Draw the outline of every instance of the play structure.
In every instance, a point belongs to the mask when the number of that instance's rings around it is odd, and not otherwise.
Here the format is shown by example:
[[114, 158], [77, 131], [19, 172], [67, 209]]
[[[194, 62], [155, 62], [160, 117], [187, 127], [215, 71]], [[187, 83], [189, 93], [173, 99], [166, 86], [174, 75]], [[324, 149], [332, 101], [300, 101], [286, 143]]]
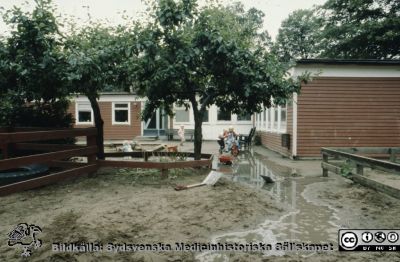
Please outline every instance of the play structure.
[[[1, 154], [0, 165], [0, 177], [9, 178], [19, 178], [15, 180], [11, 179], [4, 185], [0, 185], [0, 196], [38, 187], [70, 178], [94, 173], [100, 168], [106, 167], [127, 168], [138, 168], [159, 169], [163, 176], [167, 175], [169, 169], [178, 168], [211, 167], [213, 155], [209, 154], [202, 154], [200, 160], [194, 160], [194, 154], [189, 152], [177, 152], [172, 148], [166, 152], [142, 151], [105, 153], [105, 160], [99, 160], [95, 157], [98, 151], [96, 143], [96, 136], [97, 132], [96, 128], [81, 128], [46, 130], [41, 130], [33, 128], [16, 128], [12, 130], [8, 129], [0, 129], [0, 150]], [[49, 140], [71, 138], [86, 137], [86, 145], [56, 144], [52, 144], [44, 142]], [[168, 158], [170, 161], [155, 161], [160, 157]], [[78, 158], [84, 160], [77, 162], [71, 160]], [[42, 141], [40, 144], [36, 141]]]

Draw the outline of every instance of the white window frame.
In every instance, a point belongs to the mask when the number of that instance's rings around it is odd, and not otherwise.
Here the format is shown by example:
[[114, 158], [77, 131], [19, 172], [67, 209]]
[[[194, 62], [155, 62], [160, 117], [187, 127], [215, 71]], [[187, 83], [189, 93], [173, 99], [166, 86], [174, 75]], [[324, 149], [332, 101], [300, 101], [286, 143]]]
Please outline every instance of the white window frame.
[[276, 129], [278, 133], [281, 131], [281, 106], [278, 106], [277, 109], [277, 114], [278, 118], [277, 123], [277, 129]]
[[267, 128], [267, 121], [268, 123], [267, 114], [267, 108], [264, 107], [262, 112], [262, 116], [263, 120], [262, 130], [266, 130]]
[[277, 126], [275, 126], [275, 111], [278, 109], [274, 106], [272, 106], [271, 109], [271, 132], [277, 132], [278, 128], [277, 130]]
[[[275, 133], [279, 133], [279, 134], [288, 132], [287, 131], [287, 118], [288, 114], [287, 105], [285, 105], [286, 113], [286, 125], [283, 129], [281, 117], [282, 107], [280, 106], [274, 106], [270, 108], [270, 128], [266, 130]], [[277, 119], [275, 119], [275, 118], [275, 113], [277, 117]], [[276, 125], [275, 127], [275, 123], [276, 121]]]
[[270, 114], [271, 109], [270, 108], [266, 108], [266, 131], [270, 131], [271, 129], [271, 112]]
[[[94, 115], [93, 110], [91, 106], [90, 102], [75, 102], [75, 116], [76, 116], [75, 120], [75, 124], [78, 125], [93, 125], [94, 123]], [[79, 110], [79, 105], [89, 105], [91, 114], [91, 121], [89, 122], [80, 122], [79, 119], [79, 111], [88, 111], [86, 110]]]
[[[112, 125], [131, 125], [131, 107], [130, 102], [120, 101], [122, 102], [112, 102]], [[123, 108], [115, 108], [116, 103], [117, 104], [126, 104], [128, 105], [127, 109], [128, 113], [128, 122], [116, 122], [115, 119], [115, 110], [123, 110]]]
[[271, 133], [274, 129], [273, 127], [274, 125], [274, 112], [275, 108], [272, 106], [271, 106], [269, 111], [270, 115], [270, 123], [271, 121], [270, 125], [269, 130]]

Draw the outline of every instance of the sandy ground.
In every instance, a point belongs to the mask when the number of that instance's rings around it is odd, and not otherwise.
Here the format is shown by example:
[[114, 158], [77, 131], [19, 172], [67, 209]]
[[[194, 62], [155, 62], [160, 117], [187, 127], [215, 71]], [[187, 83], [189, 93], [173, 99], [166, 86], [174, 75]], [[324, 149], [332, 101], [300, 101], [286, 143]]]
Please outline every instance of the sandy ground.
[[[209, 171], [202, 169], [186, 169], [182, 171], [172, 170], [168, 179], [162, 179], [158, 171], [117, 169], [103, 169], [97, 176], [90, 178], [84, 177], [29, 191], [18, 193], [1, 198], [0, 215], [0, 261], [21, 261], [21, 248], [7, 246], [7, 234], [19, 223], [34, 224], [41, 227], [42, 233], [38, 236], [43, 242], [43, 246], [33, 251], [30, 261], [195, 261], [196, 252], [130, 252], [112, 253], [108, 252], [90, 253], [59, 253], [51, 251], [51, 244], [59, 242], [69, 243], [76, 242], [127, 243], [150, 244], [162, 242], [171, 244], [174, 248], [175, 242], [193, 243], [210, 241], [211, 236], [222, 233], [250, 229], [268, 219], [273, 221], [288, 212], [268, 194], [263, 191], [250, 188], [223, 178], [215, 187], [201, 187], [179, 192], [172, 190], [176, 184], [189, 184], [201, 182]], [[331, 175], [326, 181], [315, 183], [305, 189], [303, 193], [311, 201], [334, 210], [340, 221], [340, 227], [349, 228], [400, 228], [400, 204], [398, 200], [358, 185], [342, 177]], [[279, 257], [266, 257], [259, 253], [229, 253], [229, 261], [400, 261], [400, 256], [394, 253], [341, 253], [334, 251], [306, 256], [294, 253]], [[275, 169], [284, 169], [296, 176], [321, 176], [320, 161], [294, 161], [283, 158], [262, 148], [255, 150], [263, 156], [265, 162], [274, 165]], [[206, 149], [214, 150], [216, 145], [212, 145]]]
[[[194, 170], [188, 169], [182, 174], [171, 172], [170, 179], [161, 179], [158, 172], [144, 174], [138, 177], [133, 171], [119, 170], [116, 175], [114, 170], [103, 170], [96, 178], [83, 178], [12, 195], [2, 198], [2, 205], [0, 217], [0, 231], [4, 237], [17, 223], [26, 222], [40, 226], [43, 231], [40, 235], [44, 245], [33, 252], [32, 261], [95, 261], [99, 260], [108, 261], [112, 260], [127, 261], [189, 261], [194, 259], [193, 253], [185, 252], [145, 253], [128, 253], [112, 254], [106, 252], [95, 254], [52, 253], [50, 244], [60, 242], [93, 242], [100, 241], [104, 243], [144, 243], [207, 242], [209, 235], [235, 228], [239, 230], [261, 222], [266, 217], [275, 217], [284, 210], [275, 206], [266, 195], [238, 185], [230, 181], [223, 180], [214, 187], [201, 187], [179, 192], [173, 190], [173, 185], [197, 183], [204, 178], [206, 170]], [[0, 261], [12, 261], [20, 258], [20, 249], [8, 246], [3, 240], [0, 244]]]
[[[333, 210], [340, 224], [338, 228], [367, 229], [398, 229], [400, 224], [400, 219], [398, 215], [400, 211], [400, 202], [396, 199], [386, 195], [356, 184], [349, 180], [339, 177], [329, 178], [326, 182], [314, 183], [303, 192], [307, 199], [322, 206], [326, 206]], [[260, 254], [240, 254], [236, 253], [231, 255], [229, 261], [276, 261], [280, 262], [289, 261], [315, 262], [324, 261], [330, 262], [343, 261], [355, 261], [359, 262], [370, 261], [389, 261], [400, 261], [400, 256], [399, 252], [372, 252], [368, 253], [356, 252], [339, 252], [335, 250], [331, 252], [305, 253], [289, 253], [283, 256], [260, 257]]]

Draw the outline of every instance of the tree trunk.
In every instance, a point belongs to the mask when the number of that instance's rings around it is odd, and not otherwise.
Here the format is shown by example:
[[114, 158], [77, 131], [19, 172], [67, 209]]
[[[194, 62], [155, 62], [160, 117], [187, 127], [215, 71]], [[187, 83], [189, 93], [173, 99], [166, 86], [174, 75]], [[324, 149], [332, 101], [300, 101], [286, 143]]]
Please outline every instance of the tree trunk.
[[98, 159], [103, 160], [105, 159], [104, 152], [104, 130], [103, 125], [104, 127], [104, 122], [101, 116], [99, 105], [97, 101], [96, 96], [88, 96], [89, 101], [90, 101], [94, 116], [94, 119], [95, 125], [97, 129], [96, 144], [97, 142], [98, 151], [97, 155]]
[[[194, 135], [194, 156], [195, 160], [199, 160], [201, 159], [202, 145], [202, 129], [203, 115], [199, 112], [195, 112], [194, 115], [195, 126]], [[196, 111], [198, 110], [193, 110]]]

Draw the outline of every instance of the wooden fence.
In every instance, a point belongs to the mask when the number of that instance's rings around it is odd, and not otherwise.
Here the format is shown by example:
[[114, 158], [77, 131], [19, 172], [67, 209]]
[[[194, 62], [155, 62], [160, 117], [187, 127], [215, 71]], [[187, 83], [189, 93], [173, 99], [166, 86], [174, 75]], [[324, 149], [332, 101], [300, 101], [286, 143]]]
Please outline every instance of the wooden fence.
[[[15, 192], [33, 188], [57, 182], [61, 180], [97, 171], [98, 165], [96, 159], [97, 148], [96, 143], [96, 134], [97, 132], [95, 128], [87, 128], [83, 129], [66, 129], [46, 131], [31, 131], [37, 129], [19, 129], [12, 132], [6, 132], [0, 133], [0, 148], [3, 158], [0, 162], [0, 170], [7, 170], [17, 168], [21, 166], [33, 164], [45, 164], [51, 167], [58, 167], [64, 170], [58, 172], [6, 185], [0, 186], [0, 195], [6, 195]], [[45, 144], [41, 143], [31, 143], [33, 142], [74, 137], [87, 136], [87, 146]], [[87, 163], [80, 163], [66, 161], [69, 157], [87, 156]], [[18, 156], [16, 153], [22, 150], [36, 151], [37, 154], [22, 156]], [[0, 131], [10, 131], [4, 129]]]
[[195, 154], [187, 152], [181, 152], [177, 153], [173, 152], [145, 152], [125, 152], [105, 153], [106, 158], [109, 157], [126, 157], [143, 158], [145, 161], [129, 161], [107, 160], [98, 160], [99, 167], [112, 167], [135, 168], [141, 168], [158, 169], [161, 171], [162, 175], [166, 175], [168, 169], [181, 168], [187, 168], [202, 167], [207, 166], [211, 168], [213, 159], [213, 154], [202, 154], [201, 160], [186, 160], [166, 162], [154, 161], [149, 161], [149, 157], [153, 156], [158, 157], [163, 157], [176, 158], [180, 156], [185, 158], [189, 157], [193, 158]]
[[[328, 176], [328, 171], [339, 174], [342, 172], [342, 168], [340, 166], [333, 164], [329, 161], [329, 157], [334, 157], [337, 161], [337, 159], [348, 160], [355, 164], [356, 168], [356, 173], [359, 175], [363, 175], [363, 171], [365, 167], [367, 167], [384, 171], [389, 172], [400, 173], [400, 164], [396, 163], [397, 155], [400, 154], [400, 148], [397, 147], [393, 148], [376, 147], [372, 148], [368, 147], [357, 147], [355, 148], [322, 148], [321, 151], [323, 158], [321, 165], [323, 172], [323, 176]], [[379, 156], [380, 158], [385, 157], [390, 161], [369, 157], [371, 156]]]
[[[95, 172], [102, 167], [144, 168], [159, 169], [163, 175], [167, 174], [167, 169], [180, 168], [189, 168], [206, 166], [211, 167], [213, 156], [212, 154], [202, 154], [202, 160], [188, 160], [168, 161], [164, 162], [158, 161], [149, 161], [150, 156], [167, 157], [173, 160], [181, 158], [194, 158], [194, 153], [178, 152], [125, 152], [105, 153], [105, 158], [119, 158], [123, 157], [144, 158], [140, 161], [110, 160], [111, 159], [101, 160], [96, 159], [97, 148], [96, 143], [96, 136], [97, 132], [95, 128], [61, 129], [47, 131], [39, 130], [35, 128], [20, 128], [14, 129], [0, 128], [0, 150], [3, 158], [0, 162], [0, 171], [12, 169], [32, 164], [44, 164], [50, 167], [57, 167], [64, 170], [35, 178], [0, 186], [0, 196], [57, 182], [64, 179]], [[88, 139], [86, 146], [82, 146], [63, 144], [34, 143], [39, 141], [70, 138], [84, 136]], [[87, 157], [87, 163], [82, 163], [67, 161], [70, 157], [79, 157], [83, 156]], [[19, 156], [17, 152], [34, 152], [34, 154]]]
[[[367, 176], [364, 176], [364, 168], [368, 168], [380, 170], [396, 174], [400, 174], [400, 164], [396, 162], [397, 154], [400, 154], [400, 148], [388, 148], [378, 147], [374, 148], [358, 147], [356, 148], [322, 148], [321, 151], [323, 155], [323, 161], [321, 164], [323, 171], [323, 175], [327, 176], [329, 171], [339, 174], [351, 171], [355, 165], [356, 172], [351, 174], [350, 178], [355, 182], [392, 196], [393, 197], [400, 199], [400, 189], [392, 186], [390, 183], [384, 183], [378, 180], [371, 179]], [[348, 168], [342, 163], [336, 161], [339, 159], [344, 160], [351, 163]], [[369, 157], [371, 156], [375, 156], [384, 157], [390, 161]], [[330, 157], [334, 159], [329, 160]]]

